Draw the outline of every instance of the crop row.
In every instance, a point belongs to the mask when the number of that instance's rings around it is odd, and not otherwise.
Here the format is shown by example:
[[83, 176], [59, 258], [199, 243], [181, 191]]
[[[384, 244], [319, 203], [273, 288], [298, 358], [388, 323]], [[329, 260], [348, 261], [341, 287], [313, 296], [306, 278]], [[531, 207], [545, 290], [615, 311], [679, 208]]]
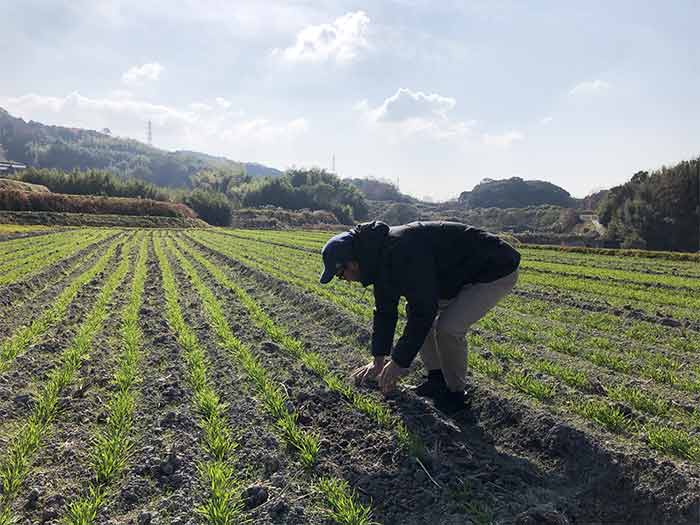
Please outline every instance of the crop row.
[[51, 266], [56, 263], [75, 254], [79, 251], [114, 234], [104, 231], [94, 231], [80, 237], [63, 239], [57, 246], [52, 245], [49, 249], [37, 253], [21, 261], [13, 267], [5, 269], [0, 277], [0, 286], [16, 283]]
[[0, 242], [0, 258], [15, 252], [20, 252], [24, 250], [29, 249], [37, 244], [40, 244], [48, 242], [53, 242], [63, 236], [67, 232], [59, 231], [59, 232], [38, 236], [24, 237]]
[[[478, 325], [520, 342], [542, 344], [555, 351], [579, 357], [600, 366], [630, 375], [641, 375], [689, 392], [700, 392], [698, 357], [695, 353], [681, 357], [680, 361], [672, 355], [665, 355], [656, 347], [651, 348], [633, 341], [625, 341], [615, 337], [592, 335], [589, 330], [580, 328], [575, 325], [562, 325], [514, 312], [499, 307], [484, 318]], [[353, 287], [333, 285], [320, 287], [314, 276], [320, 271], [320, 262], [317, 257], [310, 257], [292, 253], [288, 260], [283, 250], [276, 249], [266, 254], [264, 248], [257, 250], [255, 246], [246, 246], [245, 250], [238, 251], [236, 256], [258, 266], [264, 271], [284, 280], [293, 280], [295, 284], [337, 303], [366, 318], [370, 318], [372, 312], [371, 297]], [[695, 369], [683, 370], [688, 361], [695, 362]]]
[[[645, 322], [622, 318], [606, 313], [590, 312], [575, 308], [561, 306], [516, 295], [511, 295], [498, 310], [499, 315], [507, 314], [508, 309], [540, 318], [547, 318], [558, 323], [563, 323], [568, 330], [579, 330], [581, 326], [594, 335], [606, 336], [626, 346], [641, 347], [653, 346], [655, 351], [660, 346], [685, 353], [690, 352], [694, 355], [700, 341], [700, 334], [691, 331], [667, 328]], [[354, 303], [371, 302], [371, 294], [334, 281], [325, 286], [319, 286], [311, 274], [322, 270], [322, 261], [316, 254], [278, 247], [263, 243], [248, 242], [240, 239], [226, 243], [233, 249], [238, 248], [239, 257], [247, 258], [258, 264], [268, 264], [266, 271], [279, 274], [288, 274], [299, 277], [297, 285], [309, 288], [331, 300], [343, 301], [342, 305], [358, 314], [363, 315], [362, 309]], [[284, 263], [285, 269], [279, 268], [278, 262]], [[343, 300], [347, 296], [349, 301]]]
[[[683, 286], [683, 288], [648, 288], [657, 281], [656, 277], [631, 272], [580, 267], [579, 273], [565, 266], [548, 263], [529, 262], [524, 258], [521, 265], [520, 289], [540, 289], [572, 292], [583, 298], [603, 299], [616, 306], [627, 305], [631, 303], [648, 312], [655, 314], [659, 308], [665, 308], [678, 317], [693, 319], [700, 319], [700, 302], [695, 291], [700, 285], [695, 279], [666, 276], [666, 281], [660, 284]], [[224, 234], [229, 236], [263, 243], [270, 242], [267, 232], [255, 232], [246, 234], [238, 231]], [[297, 250], [292, 239], [285, 240], [278, 235], [278, 239], [271, 242]], [[554, 268], [558, 268], [560, 273], [552, 273]]]
[[20, 245], [9, 246], [13, 241], [0, 243], [0, 263], [4, 266], [9, 263], [14, 262], [31, 255], [46, 248], [64, 241], [67, 238], [74, 238], [76, 234], [64, 233], [48, 235], [33, 238], [30, 242], [26, 242]]
[[120, 239], [112, 242], [104, 253], [91, 267], [86, 270], [67, 286], [47, 309], [39, 316], [32, 320], [30, 324], [21, 327], [8, 338], [0, 342], [0, 372], [6, 371], [16, 357], [24, 352], [30, 345], [35, 343], [52, 327], [61, 321], [64, 317], [68, 308], [83, 287], [106, 269], [122, 241]]
[[121, 349], [117, 368], [112, 380], [115, 389], [110, 399], [106, 401], [107, 417], [106, 423], [95, 431], [92, 447], [90, 451], [92, 482], [83, 495], [69, 505], [65, 523], [72, 525], [86, 525], [94, 523], [98, 512], [108, 496], [111, 486], [124, 471], [134, 442], [133, 427], [133, 420], [137, 399], [136, 386], [141, 375], [140, 370], [143, 334], [139, 325], [139, 313], [142, 305], [147, 272], [148, 238], [141, 233], [140, 247], [134, 271], [129, 299], [122, 311], [119, 338]]
[[[222, 305], [210, 288], [206, 286], [197, 270], [180, 250], [181, 245], [176, 247], [170, 241], [169, 249], [173, 253], [188, 276], [203, 303], [208, 322], [218, 337], [221, 345], [229, 355], [245, 372], [257, 391], [264, 409], [273, 419], [275, 427], [282, 437], [298, 453], [301, 464], [308, 468], [312, 467], [320, 452], [319, 437], [300, 428], [297, 413], [290, 409], [286, 392], [275, 382], [250, 349], [235, 336], [227, 322]], [[354, 525], [369, 524], [371, 513], [370, 508], [356, 502], [355, 497], [342, 479], [325, 477], [318, 480], [317, 486], [322, 493], [336, 522], [342, 524]], [[267, 327], [274, 330], [274, 324]]]
[[[549, 399], [555, 391], [546, 388], [543, 383], [530, 375], [512, 371], [505, 376], [506, 383], [519, 390], [529, 393], [537, 398], [545, 398]], [[531, 363], [532, 368], [538, 369], [541, 373], [548, 374], [562, 380], [567, 384], [576, 386], [577, 383], [585, 389], [585, 382], [581, 377], [576, 375], [574, 369], [570, 368], [562, 367], [553, 361], [547, 362], [541, 360]], [[523, 340], [531, 344], [541, 344], [539, 333], [542, 327], [530, 326], [526, 323], [517, 323], [517, 317], [511, 320], [515, 322], [513, 327], [509, 327], [510, 332], [509, 336], [517, 342], [523, 342]], [[590, 361], [618, 372], [619, 366], [610, 366], [611, 364], [618, 365], [623, 360], [615, 360], [610, 356], [615, 356], [615, 353], [604, 350], [594, 350], [587, 356], [592, 358]], [[240, 252], [230, 250], [230, 243], [225, 246], [221, 242], [217, 243], [212, 243], [210, 238], [208, 242], [203, 239], [206, 237], [213, 237], [206, 234], [197, 233], [193, 236], [210, 248], [233, 257], [235, 259], [243, 259]], [[478, 355], [472, 352], [473, 357], [472, 368], [478, 370], [486, 370], [487, 375], [499, 377], [498, 367], [492, 362], [484, 362], [484, 367], [479, 367]], [[659, 441], [653, 436], [658, 436], [658, 433], [663, 431], [663, 427], [659, 429], [650, 425], [646, 425], [642, 434], [650, 445]], [[591, 403], [597, 403], [602, 405], [595, 405], [597, 409], [583, 416], [590, 420], [597, 421], [599, 418], [597, 414], [607, 402], [595, 396], [590, 396]], [[694, 445], [680, 448], [685, 451], [680, 454], [681, 456], [695, 459]], [[651, 364], [642, 365], [638, 364], [639, 370], [643, 371], [648, 370], [650, 375], [659, 375], [663, 378], [666, 375], [654, 372], [654, 366]], [[682, 419], [691, 427], [694, 423], [693, 416], [679, 412], [673, 417]], [[369, 305], [359, 305], [356, 303], [354, 308], [351, 310], [356, 312], [359, 306], [363, 312], [365, 319], [369, 314]], [[287, 281], [294, 279], [296, 284], [309, 283], [310, 274], [303, 277], [293, 277]], [[283, 265], [278, 273], [277, 277], [282, 279], [284, 274], [288, 274], [292, 272], [292, 268]], [[504, 344], [499, 346], [491, 346], [496, 352], [504, 355], [508, 350]], [[522, 357], [526, 353], [516, 347], [511, 346], [511, 352]], [[653, 401], [648, 402], [643, 399], [635, 404], [638, 407], [653, 405]], [[491, 329], [498, 333], [505, 331], [503, 325], [492, 325]], [[558, 338], [555, 336], [550, 338], [548, 342], [552, 345], [557, 345]], [[272, 265], [265, 265], [261, 270], [268, 272], [273, 269]], [[666, 452], [673, 453], [675, 449], [670, 445], [664, 449]], [[584, 357], [577, 349], [574, 355], [578, 358]], [[571, 395], [570, 400], [575, 405], [576, 395]], [[633, 428], [625, 426], [624, 430], [630, 432]], [[488, 365], [495, 367], [488, 374]], [[634, 354], [631, 358], [638, 360], [640, 356]], [[494, 323], [493, 318], [486, 320], [487, 326], [489, 322]], [[317, 286], [309, 284], [307, 289], [312, 289]], [[556, 404], [561, 405], [561, 394]], [[696, 384], [694, 383], [688, 383], [691, 379], [686, 379], [686, 384]], [[626, 396], [634, 400], [633, 394]], [[657, 358], [651, 355], [641, 357]], [[678, 439], [674, 439], [670, 442], [677, 443]], [[659, 358], [659, 363], [663, 365], [663, 360]], [[245, 256], [251, 256], [248, 251]], [[618, 391], [618, 398], [622, 395]], [[252, 263], [249, 257], [248, 264]], [[630, 389], [629, 392], [636, 392]], [[609, 392], [616, 392], [613, 389]], [[611, 408], [612, 412], [616, 409]], [[569, 352], [573, 350], [568, 348]], [[691, 445], [694, 442], [690, 440]]]
[[129, 267], [129, 255], [135, 241], [132, 237], [123, 247], [119, 264], [113, 273], [106, 280], [89, 312], [80, 325], [75, 336], [68, 347], [61, 353], [57, 367], [52, 370], [44, 384], [40, 386], [36, 401], [27, 420], [10, 440], [0, 459], [0, 486], [2, 486], [2, 495], [0, 515], [0, 524], [8, 524], [14, 521], [11, 505], [30, 470], [33, 456], [41, 446], [48, 432], [58, 409], [59, 397], [64, 390], [75, 381], [80, 366], [91, 350], [92, 344], [109, 314], [109, 304], [113, 296], [128, 273]]

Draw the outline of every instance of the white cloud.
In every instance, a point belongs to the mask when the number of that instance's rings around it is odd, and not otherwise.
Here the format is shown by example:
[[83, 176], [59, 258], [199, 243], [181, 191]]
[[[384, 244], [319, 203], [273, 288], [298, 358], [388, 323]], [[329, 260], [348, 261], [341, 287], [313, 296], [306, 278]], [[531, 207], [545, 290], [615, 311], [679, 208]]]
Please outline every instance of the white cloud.
[[222, 97], [216, 97], [215, 101], [221, 108], [226, 109], [230, 108], [232, 104], [230, 101]]
[[324, 24], [307, 26], [297, 34], [295, 44], [282, 50], [278, 49], [273, 49], [273, 55], [280, 56], [288, 62], [324, 62], [333, 60], [337, 63], [342, 64], [350, 62], [356, 58], [360, 51], [368, 47], [367, 36], [370, 20], [364, 11], [350, 12], [336, 19], [332, 24]]
[[510, 131], [503, 134], [498, 135], [484, 134], [482, 138], [483, 142], [488, 145], [493, 146], [507, 147], [511, 146], [515, 142], [524, 140], [524, 135], [518, 131]]
[[365, 99], [355, 104], [354, 109], [362, 113], [370, 123], [392, 126], [405, 136], [422, 133], [441, 140], [467, 136], [471, 133], [476, 121], [457, 121], [450, 118], [448, 114], [456, 105], [456, 99], [436, 94], [428, 94], [421, 92], [415, 92], [406, 88], [399, 88], [395, 94], [387, 98], [382, 104], [375, 108], [371, 108]]
[[376, 120], [381, 121], [394, 122], [403, 121], [411, 119], [447, 119], [447, 113], [455, 107], [457, 101], [453, 98], [446, 97], [436, 94], [426, 94], [422, 92], [414, 92], [409, 89], [404, 88], [400, 88], [395, 94], [385, 100], [383, 104], [376, 110]]
[[127, 71], [122, 76], [122, 80], [125, 84], [134, 85], [138, 85], [148, 81], [154, 81], [158, 80], [164, 68], [160, 63], [147, 63], [140, 66], [134, 66]]
[[199, 113], [209, 112], [213, 110], [212, 106], [206, 103], [198, 102], [193, 103], [189, 104], [189, 108], [193, 111]]
[[569, 94], [573, 96], [582, 95], [593, 95], [600, 94], [607, 91], [611, 86], [608, 82], [601, 80], [597, 79], [592, 81], [585, 81], [580, 83], [575, 86], [570, 90]]
[[548, 116], [541, 118], [540, 123], [542, 125], [546, 125], [550, 124], [553, 120], [553, 117], [549, 116]]
[[149, 119], [153, 124], [154, 144], [171, 149], [197, 149], [234, 158], [257, 147], [269, 148], [271, 144], [290, 143], [309, 130], [309, 122], [303, 118], [288, 120], [270, 120], [260, 117], [244, 120], [239, 111], [211, 111], [213, 106], [199, 102], [192, 103], [185, 109], [152, 103], [132, 98], [115, 97], [93, 98], [75, 92], [63, 97], [29, 94], [18, 97], [0, 97], [0, 107], [4, 107], [13, 115], [50, 124], [91, 129], [110, 128], [114, 134], [144, 140], [146, 123]]

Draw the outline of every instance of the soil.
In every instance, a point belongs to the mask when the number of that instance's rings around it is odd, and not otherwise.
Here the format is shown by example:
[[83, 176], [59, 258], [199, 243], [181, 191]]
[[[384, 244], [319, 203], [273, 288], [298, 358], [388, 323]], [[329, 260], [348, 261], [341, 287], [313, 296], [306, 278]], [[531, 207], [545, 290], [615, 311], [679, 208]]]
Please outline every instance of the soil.
[[[621, 442], [574, 419], [555, 415], [488, 380], [471, 378], [468, 391], [470, 407], [451, 419], [405, 388], [383, 399], [372, 384], [360, 389], [384, 403], [426, 444], [429, 453], [421, 465], [399, 447], [395, 433], [379, 426], [326, 386], [316, 374], [284, 351], [253, 323], [244, 307], [194, 260], [189, 259], [223, 305], [230, 326], [288, 394], [288, 408], [296, 413], [301, 427], [320, 436], [321, 451], [316, 466], [306, 470], [274, 428], [244, 370], [228, 354], [209, 325], [200, 298], [175, 258], [171, 258], [186, 321], [194, 328], [207, 355], [211, 384], [227, 405], [227, 419], [238, 444], [233, 460], [245, 506], [242, 522], [258, 524], [326, 525], [331, 523], [315, 484], [320, 477], [329, 475], [348, 481], [361, 501], [372, 506], [374, 520], [385, 525], [463, 525], [495, 522], [506, 524], [700, 524], [700, 478], [696, 465], [660, 458], [643, 448]], [[97, 515], [97, 524], [192, 524], [201, 522], [195, 510], [205, 494], [196, 468], [205, 458], [182, 349], [164, 317], [164, 298], [158, 261], [149, 246], [148, 273], [140, 319], [143, 334], [141, 375], [133, 424], [134, 446], [125, 471]], [[63, 393], [57, 416], [13, 507], [23, 523], [59, 523], [68, 504], [85, 491], [90, 481], [89, 454], [94, 430], [107, 419], [106, 403], [112, 393], [121, 309], [130, 293], [131, 273], [113, 299], [111, 314], [79, 372], [79, 380]], [[252, 295], [272, 318], [309, 349], [323, 356], [335, 372], [344, 377], [368, 360], [369, 326], [332, 304], [198, 245], [199, 249]], [[67, 317], [0, 375], [0, 451], [21, 421], [30, 413], [37, 387], [56, 364], [61, 351], [67, 347], [105, 279], [107, 271], [85, 285], [67, 311]], [[35, 283], [35, 295], [20, 296], [1, 312], [18, 312], [13, 327], [37, 315], [80, 270], [75, 261], [60, 270], [66, 278], [47, 272], [46, 280]], [[84, 253], [86, 259], [95, 259], [97, 250]], [[419, 379], [416, 369], [408, 382]]]
[[[448, 465], [449, 478], [461, 477], [465, 479], [470, 471], [462, 462], [469, 464], [480, 480], [497, 484], [505, 490], [501, 493], [488, 484], [473, 494], [476, 501], [489, 501], [489, 496], [495, 499], [494, 507], [506, 510], [497, 515], [506, 522], [517, 520], [526, 500], [530, 510], [550, 505], [564, 514], [571, 523], [697, 523], [700, 516], [700, 480], [697, 469], [687, 464], [656, 457], [647, 451], [622, 447], [608, 439], [606, 435], [578, 425], [575, 421], [567, 422], [502, 391], [497, 386], [481, 380], [470, 385], [471, 408], [455, 420], [446, 420], [428, 404], [406, 391], [387, 401], [428, 444], [440, 443], [444, 465]], [[248, 291], [265, 306], [269, 315], [288, 327], [298, 327], [291, 332], [307, 342], [308, 347], [323, 353], [339, 371], [346, 372], [366, 361], [368, 357], [358, 354], [355, 348], [368, 346], [369, 332], [365, 326], [333, 305], [198, 245], [201, 249], [239, 280], [247, 282]], [[340, 342], [352, 340], [352, 348]]]

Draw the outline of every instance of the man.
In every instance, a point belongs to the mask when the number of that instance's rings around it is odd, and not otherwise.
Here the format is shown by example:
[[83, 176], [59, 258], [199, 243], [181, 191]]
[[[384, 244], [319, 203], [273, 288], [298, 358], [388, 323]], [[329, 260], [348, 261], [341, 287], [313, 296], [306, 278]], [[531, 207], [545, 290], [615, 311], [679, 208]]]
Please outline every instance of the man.
[[[434, 398], [437, 407], [445, 413], [452, 414], [463, 408], [467, 369], [467, 347], [465, 335], [469, 327], [481, 318], [512, 290], [517, 281], [520, 253], [496, 236], [469, 226], [453, 222], [417, 222], [394, 227], [376, 221], [359, 225], [330, 239], [322, 250], [324, 270], [320, 278], [322, 284], [328, 283], [333, 277], [374, 286], [375, 305], [371, 349], [374, 361], [352, 372], [356, 382], [377, 378], [384, 393], [391, 391], [400, 377], [405, 375], [418, 352], [427, 371], [427, 380], [414, 390], [420, 396]], [[405, 297], [407, 322], [403, 334], [391, 350], [398, 317], [398, 305], [401, 297]]]

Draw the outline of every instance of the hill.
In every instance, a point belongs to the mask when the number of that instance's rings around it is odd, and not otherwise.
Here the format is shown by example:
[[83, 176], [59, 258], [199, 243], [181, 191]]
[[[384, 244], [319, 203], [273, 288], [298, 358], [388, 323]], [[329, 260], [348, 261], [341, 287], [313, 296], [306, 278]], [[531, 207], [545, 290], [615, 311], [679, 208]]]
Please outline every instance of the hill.
[[700, 157], [651, 172], [641, 171], [635, 174], [627, 183], [613, 188], [603, 195], [598, 208], [601, 223], [608, 228], [608, 238], [620, 241], [625, 248], [640, 248], [654, 250], [693, 251], [700, 250]]
[[14, 117], [0, 107], [0, 154], [12, 160], [25, 163], [29, 166], [67, 170], [78, 169], [82, 170], [93, 169], [105, 170], [121, 177], [134, 177], [160, 186], [177, 187], [191, 187], [190, 178], [203, 170], [214, 170], [235, 175], [246, 173], [253, 177], [281, 175], [281, 171], [258, 164], [237, 162], [224, 157], [218, 157], [191, 151], [168, 151], [153, 147], [135, 140], [116, 137], [98, 131], [49, 125]]
[[522, 208], [532, 206], [551, 205], [565, 207], [574, 207], [577, 203], [566, 190], [549, 182], [534, 180], [524, 180], [518, 177], [513, 177], [509, 179], [499, 180], [485, 179], [470, 191], [466, 191], [459, 195], [459, 202], [470, 208]]

